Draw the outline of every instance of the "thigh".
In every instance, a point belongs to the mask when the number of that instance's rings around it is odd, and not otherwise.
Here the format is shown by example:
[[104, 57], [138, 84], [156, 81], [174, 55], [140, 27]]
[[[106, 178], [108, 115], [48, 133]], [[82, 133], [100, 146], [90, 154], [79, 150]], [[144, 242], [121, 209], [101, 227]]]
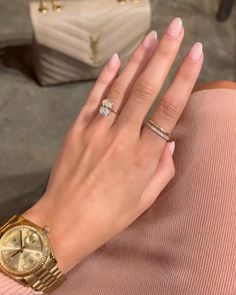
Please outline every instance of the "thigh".
[[201, 90], [214, 89], [236, 89], [236, 82], [224, 80], [217, 80], [219, 81], [214, 81], [203, 83], [196, 85], [193, 92], [196, 92]]
[[67, 283], [54, 294], [61, 295], [88, 295], [110, 294], [115, 295], [129, 294], [140, 295], [214, 295], [218, 294], [223, 295], [236, 294], [236, 184], [236, 119], [236, 91], [220, 89], [218, 90], [204, 90], [193, 94], [173, 133], [173, 138], [176, 142], [176, 150], [174, 156], [176, 167], [176, 176], [168, 185], [152, 207], [148, 210], [128, 228], [91, 255], [70, 273]]

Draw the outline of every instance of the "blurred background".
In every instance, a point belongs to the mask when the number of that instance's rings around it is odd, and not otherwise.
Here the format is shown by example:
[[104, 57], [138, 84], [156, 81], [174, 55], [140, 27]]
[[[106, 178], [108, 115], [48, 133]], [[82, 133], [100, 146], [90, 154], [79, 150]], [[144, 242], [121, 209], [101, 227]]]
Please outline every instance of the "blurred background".
[[[47, 87], [42, 87], [36, 82], [31, 62], [31, 46], [33, 38], [33, 31], [29, 11], [29, 0], [0, 0], [0, 156], [0, 222], [14, 213], [20, 213], [35, 202], [44, 191], [51, 166], [57, 154], [58, 149], [69, 126], [79, 112], [94, 81], [73, 83]], [[200, 41], [204, 44], [205, 62], [198, 82], [204, 82], [214, 80], [236, 80], [236, 3], [227, 19], [227, 13], [222, 9], [218, 17], [226, 21], [219, 21], [216, 17], [220, 4], [219, 0], [151, 0], [152, 12], [152, 23], [151, 28], [157, 31], [160, 36], [169, 22], [177, 16], [182, 17], [186, 33], [184, 42], [177, 60], [170, 74], [165, 87], [167, 87], [186, 52], [194, 42]], [[235, 1], [225, 0], [229, 6]]]

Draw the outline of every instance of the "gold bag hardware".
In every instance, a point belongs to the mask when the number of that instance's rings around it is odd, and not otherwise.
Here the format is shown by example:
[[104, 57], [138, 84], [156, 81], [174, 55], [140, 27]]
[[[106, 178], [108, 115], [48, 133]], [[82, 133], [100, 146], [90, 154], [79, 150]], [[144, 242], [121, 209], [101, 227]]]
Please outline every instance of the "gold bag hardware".
[[117, 0], [117, 2], [121, 4], [125, 4], [129, 2], [130, 1], [132, 2], [133, 3], [138, 3], [142, 0], [131, 0], [127, 1], [129, 0]]
[[[39, 12], [44, 13], [46, 13], [48, 10], [47, 1], [43, 0], [40, 0], [39, 7]], [[53, 11], [61, 11], [62, 8], [61, 5], [60, 5], [58, 0], [51, 0], [52, 7]]]
[[99, 41], [99, 36], [90, 36], [90, 47], [92, 51], [92, 55], [91, 58], [95, 65], [96, 64], [99, 62], [99, 53], [98, 49]]
[[[40, 84], [45, 86], [58, 84], [75, 81], [84, 81], [96, 79], [99, 75], [104, 66], [114, 52], [118, 53], [121, 61], [122, 67], [125, 66], [130, 56], [150, 28], [151, 22], [151, 9], [150, 0], [41, 0], [30, 2], [30, 12], [34, 34], [33, 55], [33, 63], [37, 79]], [[53, 13], [59, 11], [59, 13]]]
[[[40, 1], [39, 10], [41, 13], [45, 13], [49, 10], [48, 9], [46, 2], [48, 1], [44, 0], [38, 0]], [[57, 0], [51, 0], [52, 6], [53, 11], [61, 11], [62, 7], [59, 3], [59, 1]], [[129, 1], [127, 0], [117, 0], [118, 3], [123, 4], [125, 4]], [[133, 3], [138, 3], [142, 0], [128, 0], [131, 1]]]

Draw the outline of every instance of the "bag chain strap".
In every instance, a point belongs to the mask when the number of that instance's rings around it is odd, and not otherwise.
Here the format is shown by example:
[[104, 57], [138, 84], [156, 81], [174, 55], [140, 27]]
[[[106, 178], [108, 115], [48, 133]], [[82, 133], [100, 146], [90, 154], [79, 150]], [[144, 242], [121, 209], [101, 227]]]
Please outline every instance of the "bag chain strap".
[[[48, 7], [47, 2], [49, 1], [45, 0], [39, 0], [40, 2], [39, 8], [39, 12], [43, 13], [47, 13], [48, 11]], [[53, 11], [58, 12], [62, 10], [62, 6], [59, 4], [59, 0], [51, 0], [52, 7]], [[131, 1], [133, 3], [138, 3], [142, 0], [116, 0], [118, 3], [123, 5]]]

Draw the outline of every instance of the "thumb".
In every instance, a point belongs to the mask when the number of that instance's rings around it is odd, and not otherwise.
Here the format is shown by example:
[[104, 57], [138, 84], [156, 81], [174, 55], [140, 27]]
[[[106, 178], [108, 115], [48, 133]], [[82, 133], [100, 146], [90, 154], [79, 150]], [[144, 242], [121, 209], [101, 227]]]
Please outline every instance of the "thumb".
[[161, 155], [160, 160], [155, 171], [153, 176], [150, 180], [143, 193], [141, 197], [141, 210], [145, 211], [145, 210], [149, 208], [157, 198], [161, 192], [167, 185], [174, 176], [175, 174], [175, 166], [173, 160], [173, 156], [172, 158], [175, 148], [175, 142], [173, 141], [167, 143]]

